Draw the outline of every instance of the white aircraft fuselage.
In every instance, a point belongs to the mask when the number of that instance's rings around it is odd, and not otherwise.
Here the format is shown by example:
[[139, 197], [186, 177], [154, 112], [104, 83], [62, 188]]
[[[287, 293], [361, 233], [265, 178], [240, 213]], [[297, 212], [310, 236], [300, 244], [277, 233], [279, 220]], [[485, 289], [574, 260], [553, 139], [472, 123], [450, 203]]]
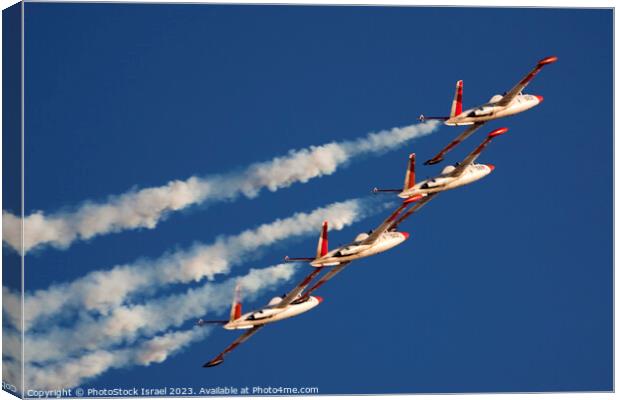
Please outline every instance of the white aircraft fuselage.
[[279, 308], [276, 306], [282, 301], [282, 297], [276, 297], [271, 300], [268, 306], [261, 309], [246, 313], [242, 315], [238, 318], [227, 323], [223, 327], [228, 330], [243, 329], [249, 329], [261, 325], [267, 324], [292, 317], [308, 311], [319, 305], [323, 299], [318, 296], [310, 296], [305, 300], [298, 303], [293, 302], [285, 307]]
[[524, 94], [520, 94], [513, 99], [509, 104], [504, 106], [496, 104], [502, 99], [503, 95], [496, 95], [491, 98], [489, 102], [477, 107], [466, 110], [455, 116], [446, 120], [443, 124], [451, 126], [471, 125], [475, 123], [484, 122], [517, 114], [530, 109], [540, 104], [543, 100], [543, 96]]
[[401, 192], [397, 195], [402, 198], [409, 198], [416, 195], [426, 195], [452, 189], [463, 186], [483, 178], [492, 172], [495, 167], [490, 164], [472, 164], [467, 167], [460, 176], [456, 177], [449, 175], [456, 168], [452, 165], [445, 167], [441, 174], [435, 177], [428, 179], [419, 182], [409, 189]]
[[346, 245], [337, 248], [329, 252], [323, 256], [312, 261], [310, 265], [316, 267], [334, 266], [346, 262], [367, 257], [384, 252], [404, 242], [409, 237], [409, 233], [404, 232], [389, 231], [384, 233], [372, 244], [361, 244], [362, 241], [368, 237], [368, 233], [362, 233], [358, 235], [354, 241]]

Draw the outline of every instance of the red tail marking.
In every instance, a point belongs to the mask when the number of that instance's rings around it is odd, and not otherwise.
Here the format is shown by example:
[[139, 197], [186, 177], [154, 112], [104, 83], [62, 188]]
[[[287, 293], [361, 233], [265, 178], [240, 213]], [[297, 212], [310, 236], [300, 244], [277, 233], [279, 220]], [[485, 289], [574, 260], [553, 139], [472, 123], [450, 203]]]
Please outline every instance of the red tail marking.
[[327, 254], [328, 252], [328, 223], [329, 222], [325, 221], [323, 223], [321, 237], [321, 244], [320, 255], [321, 257]]
[[456, 100], [455, 98], [456, 103], [454, 116], [459, 116], [462, 112], [462, 107], [463, 87], [463, 82], [464, 81], [460, 80], [457, 83], [457, 87]]
[[411, 153], [409, 157], [409, 163], [405, 180], [404, 190], [408, 190], [409, 189], [415, 185], [415, 153]]
[[233, 302], [231, 306], [230, 319], [231, 322], [240, 318], [242, 314], [241, 295], [241, 285], [239, 281], [238, 281], [236, 285], [234, 295]]
[[234, 319], [238, 319], [241, 317], [242, 313], [242, 307], [241, 303], [236, 303], [235, 305], [234, 312], [233, 317], [234, 315]]

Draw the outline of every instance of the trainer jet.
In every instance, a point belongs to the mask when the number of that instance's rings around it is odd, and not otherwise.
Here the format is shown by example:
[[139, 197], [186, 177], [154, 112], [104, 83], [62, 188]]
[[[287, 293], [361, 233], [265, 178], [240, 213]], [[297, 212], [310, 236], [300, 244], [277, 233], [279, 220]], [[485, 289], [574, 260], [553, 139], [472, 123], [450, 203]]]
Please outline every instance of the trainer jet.
[[494, 166], [490, 164], [475, 164], [474, 162], [487, 145], [496, 137], [505, 133], [509, 128], [499, 128], [489, 133], [485, 140], [461, 162], [454, 165], [450, 165], [445, 167], [440, 175], [415, 183], [415, 154], [410, 154], [403, 189], [382, 189], [374, 188], [373, 193], [384, 192], [397, 192], [399, 197], [406, 199], [415, 198], [416, 200], [421, 197], [466, 185], [485, 177], [493, 171]]
[[388, 250], [404, 242], [410, 235], [406, 232], [399, 232], [395, 230], [394, 223], [399, 214], [412, 203], [423, 198], [422, 195], [408, 197], [378, 228], [367, 233], [362, 233], [358, 234], [354, 241], [350, 243], [332, 250], [328, 251], [328, 222], [324, 221], [318, 243], [316, 257], [295, 258], [285, 257], [285, 262], [296, 261], [304, 261], [309, 262], [312, 267], [320, 267], [335, 266], [350, 262], [354, 260], [371, 256]]
[[320, 304], [323, 299], [318, 296], [311, 296], [312, 291], [316, 290], [320, 285], [314, 287], [302, 295], [302, 293], [311, 281], [320, 273], [321, 269], [318, 268], [313, 270], [310, 274], [291, 291], [287, 294], [280, 297], [275, 297], [263, 308], [246, 313], [242, 313], [242, 305], [240, 299], [240, 285], [237, 284], [231, 308], [229, 320], [205, 320], [201, 319], [196, 323], [200, 326], [204, 326], [208, 324], [221, 324], [225, 329], [232, 330], [242, 329], [246, 331], [214, 358], [202, 366], [205, 367], [211, 367], [219, 365], [224, 361], [224, 357], [242, 343], [246, 341], [265, 325], [301, 314], [314, 308]]
[[307, 289], [309, 285], [322, 271], [323, 267], [316, 268], [308, 275], [290, 292], [281, 296], [272, 298], [268, 305], [258, 310], [243, 314], [240, 298], [240, 285], [237, 284], [231, 308], [229, 320], [199, 320], [196, 325], [203, 326], [210, 324], [221, 324], [225, 329], [232, 330], [242, 329], [246, 331], [214, 358], [202, 366], [205, 367], [213, 367], [222, 363], [225, 356], [247, 340], [259, 330], [268, 324], [295, 316], [306, 312], [316, 307], [324, 300], [320, 296], [312, 296], [313, 292], [337, 275], [350, 263], [344, 262], [339, 265], [329, 269], [314, 285]]
[[507, 93], [494, 95], [486, 104], [462, 111], [463, 81], [459, 80], [456, 84], [456, 89], [449, 117], [426, 117], [422, 115], [418, 118], [422, 121], [434, 119], [443, 120], [445, 125], [454, 126], [469, 125], [471, 126], [451, 142], [436, 155], [425, 162], [426, 166], [442, 162], [445, 154], [471, 135], [488, 121], [514, 115], [535, 107], [543, 101], [543, 96], [525, 94], [521, 93], [529, 83], [540, 71], [544, 66], [558, 61], [556, 56], [552, 56], [541, 59], [532, 70]]

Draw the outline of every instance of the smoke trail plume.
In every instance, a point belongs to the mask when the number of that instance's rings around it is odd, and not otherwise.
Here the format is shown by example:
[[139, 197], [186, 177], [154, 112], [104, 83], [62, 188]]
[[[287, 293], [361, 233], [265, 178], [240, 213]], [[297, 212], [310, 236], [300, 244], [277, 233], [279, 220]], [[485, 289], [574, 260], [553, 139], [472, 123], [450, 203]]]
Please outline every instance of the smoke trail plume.
[[[46, 318], [59, 313], [66, 313], [76, 309], [106, 314], [113, 308], [121, 304], [131, 295], [141, 291], [152, 290], [169, 284], [195, 282], [205, 279], [212, 280], [216, 275], [228, 273], [232, 266], [241, 264], [253, 256], [258, 249], [286, 239], [318, 233], [322, 220], [329, 220], [331, 230], [339, 230], [383, 209], [384, 205], [370, 199], [355, 199], [334, 203], [307, 213], [297, 213], [287, 218], [274, 221], [243, 232], [234, 236], [223, 236], [218, 238], [211, 244], [197, 244], [189, 249], [167, 254], [155, 260], [143, 259], [130, 264], [120, 265], [108, 270], [93, 271], [83, 277], [67, 283], [55, 284], [44, 290], [38, 290], [32, 293], [26, 293], [25, 300], [24, 324], [27, 331], [35, 323], [44, 323]], [[18, 303], [17, 294], [12, 292], [7, 288], [3, 288], [3, 307], [6, 317], [17, 327], [22, 316], [18, 308], [7, 306]]]
[[54, 364], [43, 366], [28, 364], [26, 368], [26, 390], [53, 390], [76, 387], [85, 381], [100, 375], [110, 369], [127, 367], [136, 365], [147, 366], [151, 364], [164, 362], [168, 357], [182, 350], [192, 343], [204, 339], [210, 332], [212, 328], [198, 327], [186, 330], [174, 331], [155, 337], [140, 343], [136, 346], [109, 350], [97, 350], [78, 357], [70, 358]]
[[[203, 177], [191, 177], [186, 180], [174, 180], [163, 186], [130, 191], [120, 195], [112, 196], [103, 202], [86, 202], [67, 212], [58, 212], [47, 215], [41, 210], [24, 217], [24, 241], [23, 248], [26, 252], [38, 247], [49, 246], [64, 250], [77, 240], [87, 240], [99, 235], [141, 228], [153, 229], [167, 214], [207, 201], [233, 200], [241, 195], [251, 198], [256, 197], [265, 188], [273, 192], [299, 182], [304, 183], [314, 178], [332, 174], [341, 166], [356, 157], [381, 153], [398, 148], [411, 140], [431, 133], [439, 126], [434, 120], [425, 123], [396, 128], [369, 134], [356, 140], [330, 143], [291, 151], [286, 155], [251, 165], [241, 172]], [[20, 218], [3, 210], [3, 241], [20, 252], [21, 243]]]
[[142, 304], [120, 306], [112, 310], [109, 315], [99, 318], [83, 315], [70, 327], [56, 326], [43, 333], [31, 333], [26, 336], [25, 360], [38, 363], [53, 361], [59, 362], [70, 356], [89, 351], [96, 351], [120, 344], [128, 345], [143, 337], [150, 337], [167, 329], [181, 327], [186, 321], [208, 315], [228, 313], [236, 281], [241, 283], [245, 300], [253, 300], [256, 296], [277, 285], [289, 281], [299, 266], [287, 264], [279, 264], [267, 268], [253, 269], [243, 277], [230, 279], [220, 284], [207, 284], [195, 289], [190, 289], [185, 292], [155, 299]]

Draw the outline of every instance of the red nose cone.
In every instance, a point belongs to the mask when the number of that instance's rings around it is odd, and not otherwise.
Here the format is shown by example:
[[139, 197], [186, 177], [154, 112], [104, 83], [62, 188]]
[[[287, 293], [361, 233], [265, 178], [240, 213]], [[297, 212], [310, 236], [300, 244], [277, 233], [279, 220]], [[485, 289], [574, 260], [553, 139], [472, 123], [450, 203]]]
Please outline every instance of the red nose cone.
[[537, 95], [534, 96], [538, 99], [539, 104], [543, 102], [543, 96]]
[[323, 298], [319, 296], [313, 296], [319, 301], [317, 302], [321, 303], [323, 302]]
[[401, 232], [401, 233], [404, 237], [406, 241], [409, 237], [409, 233], [405, 232]]
[[491, 164], [487, 164], [487, 166], [490, 170], [492, 172], [495, 168], [495, 166]]

